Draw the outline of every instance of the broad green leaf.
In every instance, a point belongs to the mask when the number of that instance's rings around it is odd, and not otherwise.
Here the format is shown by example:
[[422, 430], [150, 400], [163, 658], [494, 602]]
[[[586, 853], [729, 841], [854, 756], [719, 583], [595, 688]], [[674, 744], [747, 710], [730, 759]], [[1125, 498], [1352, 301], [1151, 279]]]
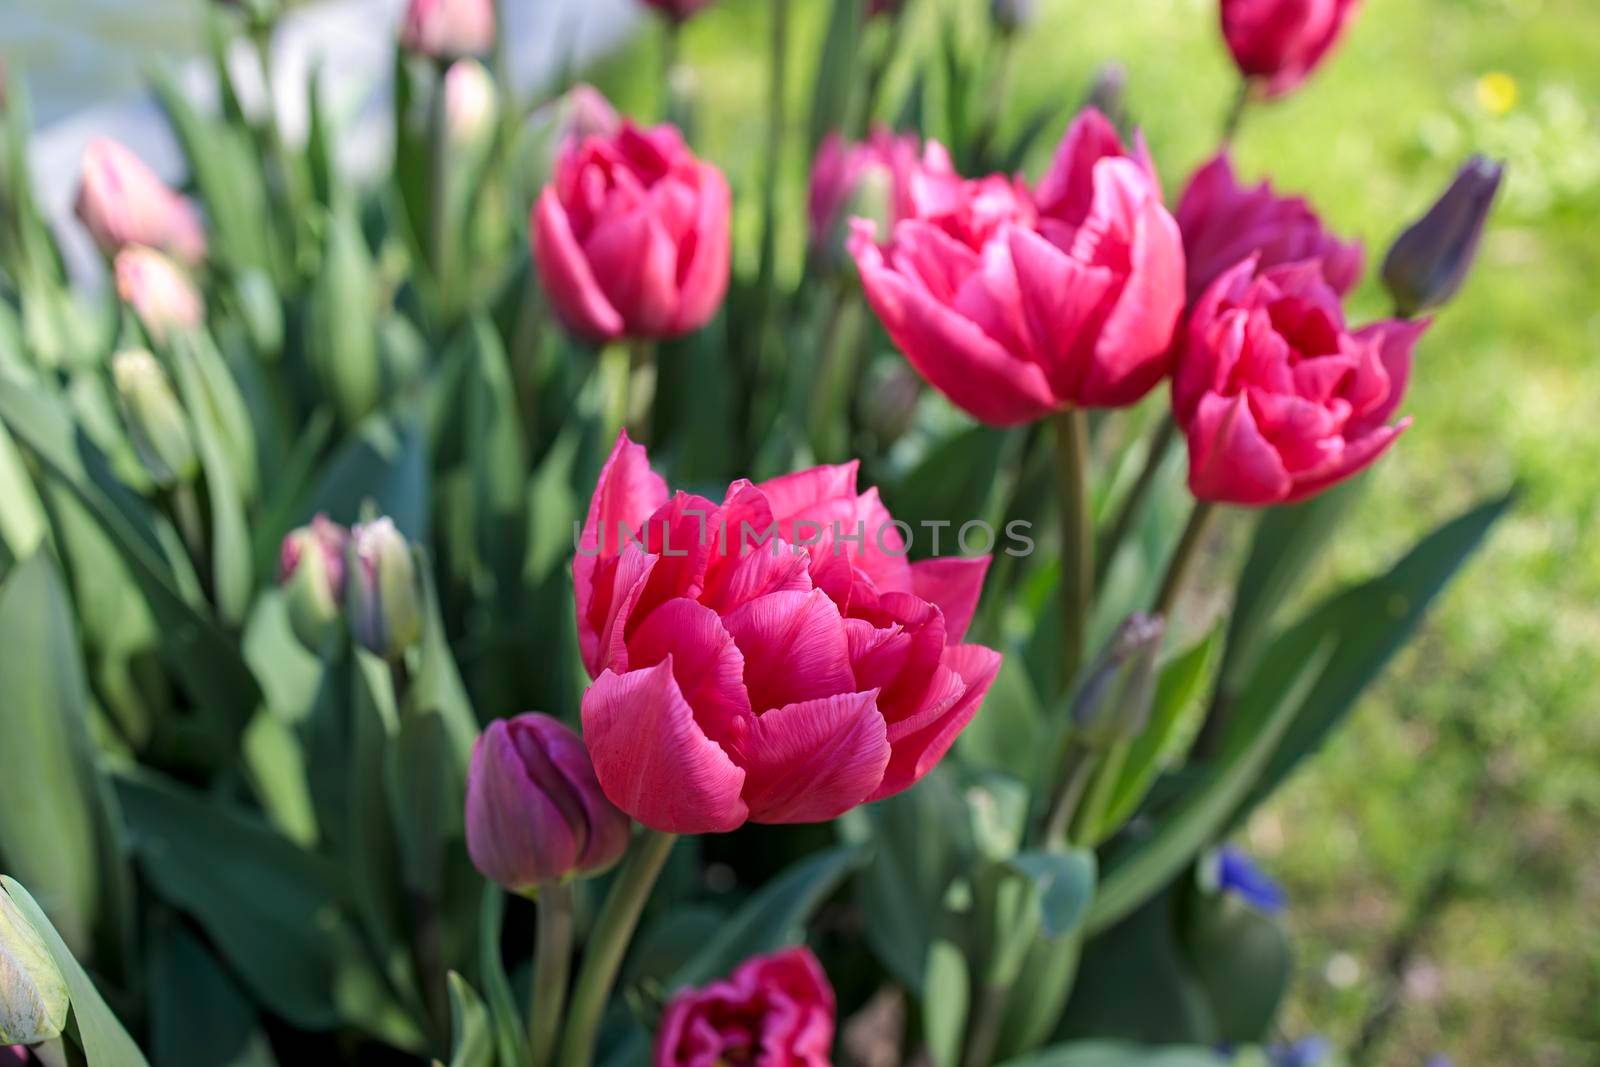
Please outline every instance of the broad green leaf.
[[496, 1050], [488, 1011], [480, 997], [458, 973], [451, 971], [448, 976], [448, 987], [451, 1010], [452, 1054], [449, 1067], [494, 1067], [496, 1060]]
[[1223, 895], [1204, 899], [1184, 935], [1184, 945], [1196, 979], [1205, 991], [1217, 1023], [1217, 1039], [1228, 1044], [1256, 1044], [1268, 1039], [1293, 972], [1293, 955], [1286, 930], [1280, 921], [1231, 896]]
[[149, 983], [149, 1048], [156, 1067], [276, 1067], [276, 1060], [253, 1003], [201, 941], [177, 921], [160, 922], [152, 947]]
[[293, 728], [277, 716], [264, 711], [255, 715], [241, 740], [241, 755], [244, 769], [265, 812], [276, 828], [298, 846], [314, 849], [319, 839], [319, 830], [308, 778], [305, 753]]
[[56, 1038], [64, 1030], [69, 1004], [69, 995], [67, 983], [41, 936], [6, 892], [0, 890], [0, 1046], [36, 1044]]
[[934, 1067], [957, 1067], [965, 1034], [970, 998], [970, 980], [965, 957], [957, 946], [946, 940], [936, 940], [928, 952], [927, 974], [923, 984], [922, 1011], [924, 1038]]
[[1039, 893], [1040, 930], [1046, 938], [1054, 940], [1073, 933], [1083, 921], [1094, 893], [1096, 873], [1095, 853], [1081, 849], [1062, 853], [1038, 851], [1023, 853], [1011, 858], [1008, 864], [1032, 883]]
[[[132, 887], [121, 844], [120, 817], [100, 775], [89, 733], [90, 702], [69, 607], [50, 557], [40, 552], [15, 567], [0, 588], [0, 677], [5, 680], [4, 724], [0, 729], [0, 847], [9, 871], [36, 887], [73, 950], [88, 956], [95, 948], [119, 949], [130, 919]], [[100, 966], [114, 962], [108, 955]]]
[[808, 857], [789, 867], [752, 896], [727, 922], [707, 944], [673, 976], [668, 988], [673, 991], [726, 975], [743, 960], [802, 940], [805, 924], [813, 913], [867, 857], [860, 847], [835, 847]]
[[867, 0], [833, 0], [816, 72], [809, 122], [808, 145], [810, 155], [814, 155], [818, 146], [829, 132], [847, 128], [853, 90], [860, 82], [858, 62]]
[[312, 285], [305, 325], [305, 346], [307, 358], [325, 395], [330, 398], [344, 425], [354, 426], [378, 404], [383, 385], [378, 349], [378, 295], [373, 263], [352, 204], [347, 201], [334, 206], [326, 221], [321, 273]]
[[67, 984], [77, 1038], [87, 1060], [87, 1067], [148, 1067], [145, 1058], [106, 1003], [85, 971], [74, 957], [48, 918], [25, 888], [9, 876], [0, 876], [0, 893], [6, 894], [39, 935]]
[[28, 558], [48, 533], [48, 525], [41, 501], [9, 431], [0, 422], [0, 548], [13, 560]]
[[1021, 657], [1007, 655], [979, 713], [957, 739], [956, 750], [963, 763], [975, 767], [1003, 772], [1025, 782], [1035, 781], [1045, 740], [1044, 718], [1039, 701]]
[[1084, 1042], [1053, 1047], [1005, 1063], [1000, 1067], [1216, 1067], [1225, 1062], [1213, 1048], [1195, 1046], [1145, 1046], [1116, 1042]]

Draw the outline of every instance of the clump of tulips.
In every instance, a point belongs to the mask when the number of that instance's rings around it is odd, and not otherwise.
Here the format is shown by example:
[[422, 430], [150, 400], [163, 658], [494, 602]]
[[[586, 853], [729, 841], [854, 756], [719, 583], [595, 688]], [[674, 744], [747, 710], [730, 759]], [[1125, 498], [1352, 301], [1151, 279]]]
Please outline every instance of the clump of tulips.
[[[667, 71], [655, 114], [622, 115], [586, 84], [513, 93], [505, 21], [490, 0], [412, 0], [393, 34], [392, 167], [357, 177], [337, 162], [349, 127], [316, 101], [304, 143], [234, 89], [251, 54], [269, 86], [280, 5], [260, 1], [211, 11], [216, 112], [156, 84], [189, 173], [158, 177], [130, 148], [102, 138], [86, 149], [75, 217], [105, 262], [100, 287], [68, 275], [27, 183], [27, 98], [15, 79], [0, 101], [0, 671], [10, 691], [0, 728], [0, 1062], [127, 1067], [319, 1060], [491, 1067], [1074, 1063], [1196, 1065], [1270, 1054], [1289, 966], [1283, 890], [1226, 839], [1344, 717], [1509, 502], [1497, 496], [1431, 532], [1384, 571], [1308, 607], [1296, 594], [1384, 453], [1404, 447], [1406, 393], [1429, 322], [1465, 282], [1502, 172], [1476, 158], [1382, 261], [1395, 317], [1355, 325], [1345, 302], [1364, 274], [1363, 246], [1326, 226], [1312, 203], [1236, 171], [1229, 144], [1249, 134], [1249, 113], [1307, 85], [1355, 14], [1354, 3], [1221, 0], [1219, 24], [1241, 78], [1212, 153], [1168, 207], [1158, 153], [1123, 120], [1120, 67], [1097, 75], [1093, 104], [1012, 130], [1005, 69], [1036, 17], [1033, 3], [980, 2], [992, 39], [922, 55], [907, 25], [948, 17], [936, 5], [829, 0], [810, 115], [792, 116], [788, 63], [769, 67], [767, 139], [751, 184], [734, 183], [693, 137], [697, 105], [678, 45], [718, 4], [650, 1]], [[785, 57], [801, 5], [769, 0], [774, 58]], [[788, 215], [807, 220], [804, 262], [778, 235]]]

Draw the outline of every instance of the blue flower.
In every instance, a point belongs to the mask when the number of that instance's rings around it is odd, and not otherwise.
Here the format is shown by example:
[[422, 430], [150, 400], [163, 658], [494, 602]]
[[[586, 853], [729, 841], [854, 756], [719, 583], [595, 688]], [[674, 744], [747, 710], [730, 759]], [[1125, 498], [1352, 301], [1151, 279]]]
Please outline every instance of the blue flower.
[[1225, 893], [1233, 893], [1263, 912], [1279, 913], [1287, 904], [1287, 895], [1281, 886], [1261, 869], [1246, 853], [1232, 846], [1225, 845], [1218, 852], [1218, 889]]
[[[1317, 1067], [1329, 1058], [1332, 1050], [1330, 1043], [1324, 1037], [1312, 1036], [1292, 1042], [1276, 1045], [1268, 1050], [1268, 1058], [1272, 1067]], [[1265, 878], [1252, 867], [1251, 869], [1257, 877]], [[1272, 889], [1281, 895], [1281, 891], [1273, 884]]]

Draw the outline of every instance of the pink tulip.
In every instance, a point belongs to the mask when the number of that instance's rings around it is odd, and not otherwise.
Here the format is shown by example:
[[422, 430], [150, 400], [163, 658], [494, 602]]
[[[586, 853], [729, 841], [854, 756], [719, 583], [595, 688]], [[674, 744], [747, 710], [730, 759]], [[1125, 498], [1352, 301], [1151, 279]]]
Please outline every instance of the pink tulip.
[[1181, 344], [1173, 384], [1173, 414], [1189, 440], [1189, 490], [1199, 499], [1255, 506], [1294, 502], [1310, 497], [1369, 466], [1409, 424], [1409, 419], [1391, 423], [1408, 383], [1413, 348], [1427, 322], [1383, 321], [1353, 332], [1347, 329], [1337, 293], [1328, 285], [1316, 260], [1261, 269], [1253, 256], [1220, 275], [1192, 310]]
[[1219, 0], [1223, 36], [1242, 75], [1258, 84], [1267, 97], [1281, 96], [1297, 88], [1326, 56], [1342, 33], [1359, 0]]
[[1188, 276], [1188, 299], [1193, 304], [1219, 275], [1251, 254], [1257, 254], [1261, 269], [1307, 259], [1319, 259], [1326, 282], [1342, 297], [1359, 283], [1363, 265], [1363, 250], [1359, 241], [1340, 241], [1329, 232], [1304, 198], [1276, 194], [1267, 181], [1249, 189], [1238, 183], [1226, 152], [1202, 165], [1191, 177], [1175, 212], [1183, 236]]
[[154, 341], [161, 342], [174, 332], [194, 328], [203, 323], [204, 306], [201, 296], [183, 270], [159, 252], [142, 246], [130, 246], [115, 254], [114, 271], [118, 294], [135, 312]]
[[134, 154], [117, 142], [106, 138], [96, 138], [85, 149], [80, 187], [75, 211], [103, 253], [111, 257], [127, 245], [142, 245], [158, 249], [188, 264], [197, 264], [206, 257], [207, 241], [195, 207], [170, 189]]
[[647, 5], [661, 12], [666, 16], [678, 22], [685, 21], [710, 4], [713, 0], [643, 0]]
[[584, 744], [572, 730], [549, 716], [532, 713], [491, 723], [475, 744], [467, 781], [466, 832], [469, 855], [480, 873], [511, 891], [524, 894], [576, 874], [596, 874], [616, 864], [628, 846], [631, 824], [602, 794]]
[[759, 1064], [763, 1067], [830, 1067], [836, 1008], [835, 994], [815, 956], [805, 947], [792, 947], [743, 962], [728, 979], [677, 994], [665, 1009], [655, 1042], [654, 1067], [708, 1067], [715, 1064]]
[[495, 0], [410, 0], [401, 31], [401, 45], [409, 51], [441, 61], [486, 54], [493, 49], [496, 31]]
[[1184, 259], [1178, 226], [1162, 204], [1156, 176], [1141, 139], [1129, 155], [1109, 122], [1096, 110], [1084, 111], [1066, 133], [1050, 170], [1034, 194], [1021, 182], [997, 175], [975, 181], [930, 182], [922, 191], [914, 216], [896, 223], [889, 246], [879, 247], [873, 225], [857, 222], [851, 245], [868, 301], [900, 350], [929, 382], [978, 420], [995, 425], [1023, 424], [1065, 407], [1118, 407], [1135, 403], [1161, 380], [1169, 366], [1168, 347], [1184, 301]]
[[898, 793], [928, 773], [970, 720], [1001, 665], [998, 652], [960, 642], [976, 608], [988, 559], [949, 558], [908, 563], [902, 534], [874, 491], [856, 491], [856, 464], [814, 468], [759, 484], [733, 482], [721, 503], [669, 489], [624, 433], [600, 476], [573, 564], [580, 647], [594, 682], [582, 701], [584, 734], [606, 796], [635, 819], [660, 831], [688, 833], [729, 831], [744, 823], [824, 822], [859, 804]]
[[812, 168], [808, 193], [808, 215], [810, 236], [814, 246], [822, 247], [833, 241], [845, 212], [874, 175], [883, 187], [885, 223], [891, 229], [898, 220], [916, 215], [918, 203], [927, 198], [930, 185], [942, 186], [960, 183], [946, 149], [934, 140], [920, 146], [916, 135], [896, 135], [884, 128], [875, 129], [867, 141], [847, 144], [838, 133], [830, 133], [820, 145]]
[[643, 130], [624, 120], [616, 134], [591, 136], [562, 146], [552, 181], [545, 186], [533, 210], [532, 229], [539, 279], [561, 320], [575, 334], [598, 342], [624, 337], [669, 339], [700, 328], [717, 312], [727, 289], [730, 263], [730, 190], [719, 169], [695, 158], [670, 124]]

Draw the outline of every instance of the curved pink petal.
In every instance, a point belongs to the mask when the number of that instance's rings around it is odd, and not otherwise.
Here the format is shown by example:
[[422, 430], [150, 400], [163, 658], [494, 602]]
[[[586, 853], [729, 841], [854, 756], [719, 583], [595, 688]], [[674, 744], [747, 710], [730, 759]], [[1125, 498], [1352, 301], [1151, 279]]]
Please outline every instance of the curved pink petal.
[[1134, 216], [1129, 272], [1113, 310], [1100, 330], [1091, 367], [1083, 383], [1080, 401], [1084, 406], [1117, 407], [1132, 404], [1149, 392], [1168, 372], [1171, 341], [1186, 299], [1182, 238], [1176, 223], [1153, 195], [1142, 203]]
[[691, 238], [679, 248], [679, 305], [669, 331], [674, 336], [690, 332], [703, 326], [713, 318], [723, 302], [729, 281], [731, 257], [730, 238], [731, 195], [726, 180], [718, 169], [702, 163], [699, 167], [698, 213]]
[[608, 341], [621, 336], [624, 326], [623, 317], [607, 298], [574, 234], [554, 186], [544, 188], [534, 208], [534, 259], [541, 282], [563, 324], [575, 334], [597, 341]]
[[760, 714], [749, 737], [738, 750], [747, 775], [744, 797], [753, 821], [765, 823], [804, 823], [830, 820], [862, 802], [880, 783], [891, 752], [883, 718], [876, 709], [876, 691], [840, 694], [788, 705]]
[[894, 795], [911, 786], [936, 765], [975, 715], [1000, 669], [1002, 658], [998, 652], [979, 645], [954, 645], [947, 650], [944, 665], [960, 677], [965, 686], [964, 692], [942, 717], [916, 733], [893, 744], [890, 760], [881, 785], [869, 799], [878, 800]]
[[678, 312], [677, 247], [659, 219], [642, 207], [636, 210], [609, 214], [601, 218], [583, 242], [584, 252], [602, 291], [624, 320], [626, 333], [636, 336], [663, 336]]
[[745, 658], [745, 686], [757, 714], [770, 709], [853, 690], [855, 682], [850, 663], [843, 621], [837, 607], [822, 590], [807, 592], [782, 592], [756, 598], [725, 617], [723, 622]]
[[1364, 341], [1376, 341], [1380, 360], [1389, 380], [1389, 392], [1386, 400], [1365, 414], [1361, 424], [1363, 428], [1387, 423], [1403, 401], [1411, 374], [1414, 347], [1433, 321], [1427, 318], [1416, 320], [1396, 320], [1374, 323], [1356, 331], [1355, 338]]
[[1361, 437], [1346, 443], [1342, 452], [1320, 469], [1306, 472], [1298, 478], [1283, 502], [1291, 503], [1306, 499], [1366, 468], [1376, 461], [1411, 423], [1408, 418], [1394, 425], [1381, 427]]
[[[645, 520], [669, 499], [665, 481], [651, 469], [645, 448], [630, 441], [625, 431], [620, 434], [600, 474], [575, 551], [573, 563], [574, 589], [581, 649], [593, 675], [599, 672], [595, 664], [600, 644], [594, 616], [604, 614], [595, 610], [597, 570], [618, 556], [626, 540], [637, 533]], [[606, 590], [607, 595], [614, 595], [614, 588]]]
[[1058, 146], [1049, 169], [1039, 183], [1036, 196], [1041, 212], [1076, 223], [1088, 214], [1093, 196], [1093, 167], [1101, 158], [1124, 156], [1123, 146], [1115, 128], [1101, 112], [1091, 107], [1083, 110], [1070, 125]]
[[977, 557], [947, 557], [924, 560], [911, 564], [912, 590], [916, 596], [937, 606], [943, 614], [948, 638], [951, 642], [959, 642], [964, 636], [980, 600], [985, 576], [991, 561], [991, 556]]
[[748, 819], [748, 809], [740, 795], [746, 776], [721, 747], [705, 735], [675, 681], [670, 659], [658, 665], [624, 674], [603, 673], [584, 694], [582, 705], [583, 732], [602, 788], [614, 805], [648, 827], [667, 833], [707, 833], [732, 831]]
[[707, 736], [729, 749], [749, 732], [754, 716], [744, 684], [744, 658], [714, 610], [687, 599], [670, 600], [650, 614], [628, 641], [628, 666], [634, 671], [670, 660], [679, 689]]
[[1016, 269], [1020, 301], [1044, 371], [1056, 396], [1075, 397], [1090, 368], [1095, 332], [1111, 309], [1117, 293], [1117, 279], [1109, 268], [1082, 263], [1037, 233], [1014, 227], [1008, 234], [1011, 257]]
[[764, 495], [770, 506], [773, 517], [782, 522], [809, 511], [824, 502], [841, 499], [854, 500], [857, 495], [856, 486], [859, 461], [853, 460], [845, 464], [817, 466], [770, 479], [754, 487]]
[[1229, 399], [1210, 392], [1201, 399], [1193, 421], [1187, 429], [1190, 451], [1189, 489], [1198, 499], [1239, 504], [1260, 505], [1281, 502], [1289, 493], [1292, 483], [1279, 455], [1259, 432], [1245, 396], [1241, 395]]

